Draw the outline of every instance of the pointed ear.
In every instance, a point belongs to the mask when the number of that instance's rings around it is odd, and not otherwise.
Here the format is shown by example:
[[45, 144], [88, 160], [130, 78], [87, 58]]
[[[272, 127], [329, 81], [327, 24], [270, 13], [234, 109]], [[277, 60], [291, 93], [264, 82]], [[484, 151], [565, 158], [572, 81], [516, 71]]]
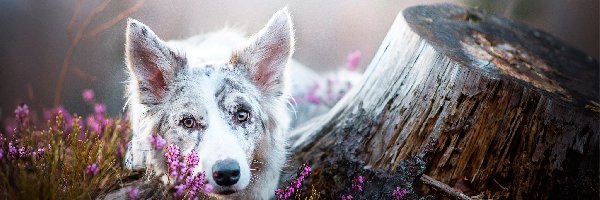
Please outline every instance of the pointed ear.
[[137, 85], [138, 90], [142, 102], [154, 104], [159, 103], [165, 93], [168, 89], [169, 84], [171, 84], [179, 70], [185, 66], [185, 58], [175, 53], [159, 38], [155, 34], [151, 29], [139, 21], [132, 19], [128, 19], [126, 35], [126, 62], [132, 79]]
[[230, 64], [236, 68], [240, 68], [246, 72], [251, 80], [267, 95], [280, 96], [283, 92], [285, 85], [284, 74], [285, 68], [294, 50], [294, 38], [293, 27], [290, 16], [286, 7], [273, 15], [265, 27], [256, 34], [250, 38], [248, 45], [241, 49], [234, 52], [230, 59]]

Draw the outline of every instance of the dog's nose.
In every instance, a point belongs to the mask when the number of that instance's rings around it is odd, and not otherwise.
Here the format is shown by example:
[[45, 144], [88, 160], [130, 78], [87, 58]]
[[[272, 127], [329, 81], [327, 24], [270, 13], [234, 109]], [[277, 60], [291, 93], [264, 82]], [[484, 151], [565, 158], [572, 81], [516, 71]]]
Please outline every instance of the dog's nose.
[[227, 159], [225, 160], [219, 161], [214, 165], [212, 169], [213, 173], [212, 175], [216, 183], [221, 186], [229, 186], [233, 185], [238, 182], [238, 181], [240, 177], [240, 167], [237, 161], [236, 161], [232, 159]]

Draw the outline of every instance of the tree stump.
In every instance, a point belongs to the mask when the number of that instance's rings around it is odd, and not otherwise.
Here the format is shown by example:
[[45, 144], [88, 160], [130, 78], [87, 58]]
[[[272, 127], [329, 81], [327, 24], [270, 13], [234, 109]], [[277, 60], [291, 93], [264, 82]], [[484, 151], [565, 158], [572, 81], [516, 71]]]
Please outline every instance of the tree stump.
[[599, 127], [598, 108], [590, 105], [597, 105], [599, 94], [599, 61], [565, 44], [548, 34], [515, 22], [477, 10], [446, 4], [409, 7], [398, 15], [377, 53], [366, 71], [361, 85], [354, 88], [327, 113], [303, 124], [293, 131], [290, 143], [292, 160], [298, 163], [309, 163], [314, 172], [307, 180], [325, 198], [339, 198], [341, 194], [349, 193], [353, 176], [365, 175], [365, 195], [380, 195], [375, 198], [389, 197], [398, 180], [398, 170], [419, 170], [417, 165], [403, 164], [402, 160], [419, 155], [431, 140], [437, 141], [430, 151], [423, 173], [451, 186], [468, 182], [475, 195], [482, 194], [487, 198], [534, 199], [562, 198], [575, 199], [598, 199]]

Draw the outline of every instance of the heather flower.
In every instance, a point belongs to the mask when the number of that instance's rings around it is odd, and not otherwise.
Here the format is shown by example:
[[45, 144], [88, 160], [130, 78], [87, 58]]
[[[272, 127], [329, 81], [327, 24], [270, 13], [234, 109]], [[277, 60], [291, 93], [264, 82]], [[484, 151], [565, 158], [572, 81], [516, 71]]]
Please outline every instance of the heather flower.
[[38, 147], [37, 154], [37, 155], [42, 156], [43, 156], [45, 152], [45, 148], [44, 147], [40, 147], [39, 149]]
[[362, 187], [363, 181], [363, 177], [359, 175], [360, 176], [358, 176], [354, 179], [352, 181], [352, 189], [358, 192], [362, 192], [363, 191]]
[[17, 119], [22, 120], [28, 117], [29, 115], [29, 109], [27, 105], [23, 103], [16, 108], [14, 112]]
[[101, 123], [98, 122], [94, 116], [89, 116], [87, 117], [86, 118], [86, 123], [89, 130], [94, 132], [98, 133], [102, 132], [102, 127]]
[[95, 113], [95, 114], [99, 115], [103, 115], [106, 111], [106, 105], [102, 103], [96, 103], [94, 107]]
[[352, 200], [353, 198], [353, 196], [351, 195], [342, 195], [341, 199], [344, 200]]
[[19, 152], [19, 157], [24, 157], [26, 154], [26, 150], [25, 146], [20, 147], [22, 148], [19, 148], [18, 154]]
[[66, 125], [66, 132], [70, 132], [71, 129], [74, 123], [73, 116], [61, 105], [59, 106], [58, 106], [53, 109], [44, 111], [44, 119], [47, 120], [54, 121], [56, 116], [62, 115], [62, 119], [63, 118]]
[[187, 169], [187, 174], [190, 175], [193, 173], [193, 169], [196, 167], [199, 162], [199, 158], [195, 150], [192, 150], [188, 155], [186, 159]]
[[158, 150], [163, 149], [163, 148], [166, 144], [166, 142], [160, 135], [156, 134], [152, 134], [150, 137], [150, 142], [153, 147]]
[[291, 197], [293, 195], [295, 191], [300, 189], [303, 181], [307, 175], [308, 176], [311, 172], [311, 168], [307, 165], [303, 164], [301, 168], [301, 170], [298, 174], [296, 179], [293, 180], [289, 186], [285, 187], [285, 189], [277, 189], [275, 190], [275, 194], [278, 199], [287, 199]]
[[93, 103], [94, 101], [94, 91], [90, 89], [85, 89], [82, 93], [83, 98], [85, 102], [89, 103]]
[[17, 154], [17, 150], [15, 146], [14, 146], [12, 142], [9, 142], [8, 153], [9, 156], [13, 158], [15, 158]]
[[399, 200], [403, 198], [408, 192], [408, 190], [404, 188], [399, 187], [395, 187], [397, 188], [393, 191], [392, 197], [393, 195], [394, 200]]
[[199, 173], [198, 175], [194, 176], [189, 175], [186, 180], [186, 188], [190, 189], [189, 190], [189, 194], [191, 197], [195, 197], [202, 188], [203, 185], [205, 180], [205, 174], [203, 173]]
[[358, 50], [356, 50], [348, 54], [347, 58], [348, 66], [348, 70], [353, 71], [354, 71], [357, 69], [359, 61], [360, 61], [361, 57], [362, 56], [360, 51]]
[[93, 175], [97, 174], [99, 170], [97, 164], [95, 163], [92, 164], [87, 166], [86, 171], [87, 174], [93, 174]]
[[175, 187], [175, 196], [178, 197], [183, 196], [184, 192], [185, 192], [185, 188], [186, 188], [184, 184], [180, 184], [176, 186]]
[[128, 192], [128, 197], [131, 199], [137, 199], [139, 195], [139, 191], [137, 187], [131, 187]]
[[4, 155], [4, 153], [2, 149], [0, 147], [0, 159], [1, 161]]
[[[16, 108], [14, 112], [17, 120], [17, 124], [18, 128], [27, 128], [27, 122], [29, 115], [29, 109], [27, 105], [23, 103]], [[14, 129], [12, 130], [17, 130], [15, 129]]]
[[319, 85], [317, 84], [315, 84], [311, 86], [308, 91], [305, 95], [305, 99], [309, 102], [313, 104], [318, 105], [322, 102], [321, 101], [319, 97], [316, 93], [316, 92], [319, 87]]
[[172, 144], [167, 147], [167, 151], [164, 155], [167, 159], [167, 161], [168, 169], [172, 177], [178, 177], [178, 173], [181, 163], [180, 165], [179, 159], [180, 151], [178, 146], [174, 144]]
[[174, 144], [168, 146], [166, 151], [164, 155], [167, 159], [167, 163], [169, 171], [171, 176], [175, 178], [175, 193], [174, 195], [178, 197], [184, 195], [187, 190], [187, 196], [191, 199], [197, 197], [198, 193], [202, 191], [206, 193], [211, 192], [213, 188], [209, 185], [205, 185], [206, 180], [204, 172], [201, 172], [195, 175], [194, 175], [193, 171], [199, 162], [199, 158], [194, 149], [189, 154], [185, 156], [185, 163], [180, 160], [180, 152], [179, 147]]

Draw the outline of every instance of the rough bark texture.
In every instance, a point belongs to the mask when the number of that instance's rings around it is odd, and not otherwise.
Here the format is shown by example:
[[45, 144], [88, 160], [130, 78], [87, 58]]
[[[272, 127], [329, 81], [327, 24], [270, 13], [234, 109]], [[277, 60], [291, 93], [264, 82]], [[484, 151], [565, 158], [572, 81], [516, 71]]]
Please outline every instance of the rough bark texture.
[[341, 194], [349, 193], [352, 177], [363, 174], [367, 181], [365, 187], [366, 193], [379, 193], [381, 197], [389, 196], [394, 186], [407, 184], [394, 178], [405, 172], [403, 159], [415, 157], [432, 140], [438, 141], [429, 156], [425, 174], [451, 186], [466, 177], [473, 186], [474, 193], [496, 198], [527, 199], [565, 198], [572, 199], [598, 199], [599, 125], [598, 114], [585, 106], [598, 101], [599, 68], [598, 61], [562, 43], [548, 34], [511, 21], [476, 10], [445, 4], [411, 7], [399, 14], [375, 57], [366, 71], [363, 83], [356, 87], [329, 112], [294, 130], [291, 145], [293, 162], [310, 163], [315, 173], [306, 180], [325, 196], [339, 198]]

